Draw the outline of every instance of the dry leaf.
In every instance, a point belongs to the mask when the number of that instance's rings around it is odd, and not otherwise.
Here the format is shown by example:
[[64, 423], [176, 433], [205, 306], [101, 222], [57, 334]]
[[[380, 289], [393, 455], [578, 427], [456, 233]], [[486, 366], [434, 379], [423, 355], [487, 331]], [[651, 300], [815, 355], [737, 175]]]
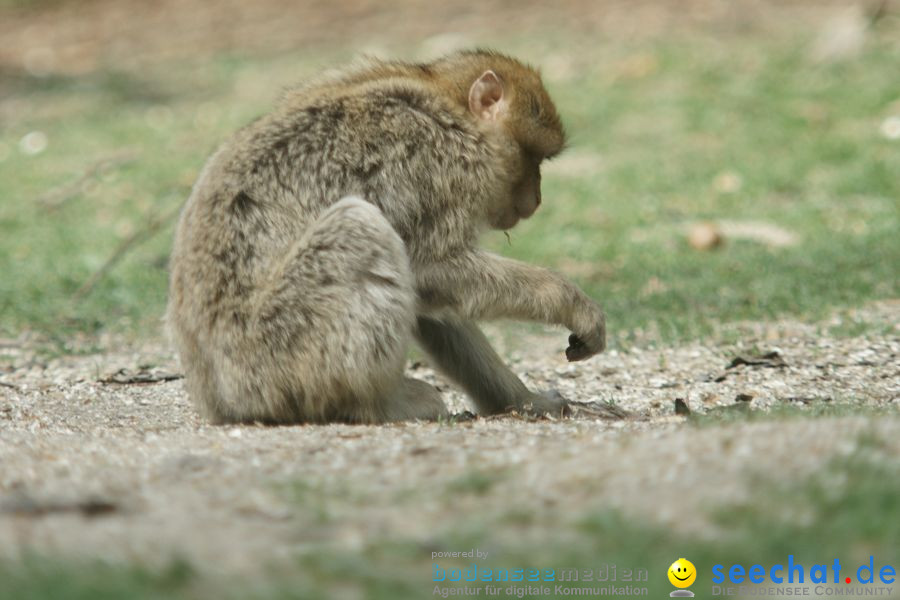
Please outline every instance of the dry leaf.
[[693, 224], [689, 229], [687, 238], [690, 246], [695, 249], [704, 251], [713, 249], [719, 247], [723, 242], [723, 235], [719, 228], [716, 224], [708, 222]]

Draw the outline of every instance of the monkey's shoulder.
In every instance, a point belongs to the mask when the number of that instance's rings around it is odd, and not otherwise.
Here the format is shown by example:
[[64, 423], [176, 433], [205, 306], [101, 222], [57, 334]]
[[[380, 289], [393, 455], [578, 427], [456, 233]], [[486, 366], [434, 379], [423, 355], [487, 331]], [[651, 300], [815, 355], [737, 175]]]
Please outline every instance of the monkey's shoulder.
[[284, 97], [276, 112], [275, 118], [286, 126], [306, 132], [314, 133], [323, 131], [332, 134], [351, 130], [356, 138], [371, 132], [382, 139], [396, 137], [419, 137], [430, 134], [456, 140], [460, 143], [479, 144], [481, 134], [466, 112], [451, 102], [433, 85], [419, 79], [394, 75], [321, 89], [301, 89]]

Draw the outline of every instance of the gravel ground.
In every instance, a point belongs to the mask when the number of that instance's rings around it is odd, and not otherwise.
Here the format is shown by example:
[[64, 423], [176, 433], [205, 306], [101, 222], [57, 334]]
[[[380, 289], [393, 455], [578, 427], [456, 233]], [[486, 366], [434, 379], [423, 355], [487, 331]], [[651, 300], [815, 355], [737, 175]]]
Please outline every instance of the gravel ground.
[[[792, 478], [817, 468], [831, 457], [853, 451], [859, 433], [876, 433], [900, 452], [900, 418], [892, 415], [731, 421], [698, 428], [674, 412], [674, 400], [681, 397], [695, 414], [742, 404], [761, 411], [783, 403], [808, 408], [832, 402], [895, 408], [900, 402], [900, 327], [900, 301], [877, 304], [842, 318], [890, 325], [861, 337], [837, 337], [824, 334], [834, 322], [815, 326], [788, 322], [737, 325], [726, 337], [743, 343], [615, 351], [576, 366], [564, 363], [562, 333], [511, 338], [494, 329], [492, 337], [505, 343], [515, 369], [532, 387], [556, 387], [573, 400], [609, 401], [634, 413], [632, 419], [606, 420], [583, 416], [560, 420], [533, 420], [512, 416], [440, 424], [413, 423], [385, 426], [213, 427], [203, 423], [192, 410], [179, 380], [140, 384], [102, 383], [140, 373], [156, 377], [179, 372], [164, 344], [154, 343], [102, 353], [39, 359], [27, 337], [0, 342], [0, 471], [0, 556], [19, 556], [23, 551], [161, 563], [178, 554], [214, 572], [251, 572], [324, 546], [356, 549], [375, 539], [394, 538], [422, 541], [472, 513], [490, 523], [513, 510], [539, 514], [552, 524], [603, 506], [686, 531], [716, 535], [702, 509], [744, 500], [759, 475]], [[411, 363], [410, 374], [439, 383], [453, 409], [464, 410], [463, 399], [424, 364]], [[496, 479], [481, 494], [463, 493], [473, 473]], [[515, 534], [540, 539], [540, 526]], [[697, 507], [684, 515], [683, 506]]]

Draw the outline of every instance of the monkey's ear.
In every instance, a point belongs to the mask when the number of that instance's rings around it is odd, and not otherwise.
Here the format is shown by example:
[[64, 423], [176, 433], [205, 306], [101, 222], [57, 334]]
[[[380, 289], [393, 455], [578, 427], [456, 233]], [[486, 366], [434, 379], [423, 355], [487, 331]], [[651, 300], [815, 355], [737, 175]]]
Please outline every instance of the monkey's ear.
[[507, 108], [507, 103], [505, 99], [503, 86], [498, 76], [491, 70], [487, 70], [473, 83], [469, 91], [468, 101], [470, 111], [478, 118], [486, 120], [495, 120], [505, 115]]

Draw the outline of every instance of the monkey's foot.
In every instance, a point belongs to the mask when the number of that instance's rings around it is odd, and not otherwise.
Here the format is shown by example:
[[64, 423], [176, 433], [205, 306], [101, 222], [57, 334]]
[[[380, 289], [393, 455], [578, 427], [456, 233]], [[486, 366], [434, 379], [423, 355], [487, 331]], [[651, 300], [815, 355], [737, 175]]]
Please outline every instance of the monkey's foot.
[[449, 417], [449, 412], [438, 390], [433, 386], [423, 381], [411, 378], [403, 378], [395, 394], [391, 396], [384, 409], [384, 421], [395, 421], [414, 420], [433, 421]]

